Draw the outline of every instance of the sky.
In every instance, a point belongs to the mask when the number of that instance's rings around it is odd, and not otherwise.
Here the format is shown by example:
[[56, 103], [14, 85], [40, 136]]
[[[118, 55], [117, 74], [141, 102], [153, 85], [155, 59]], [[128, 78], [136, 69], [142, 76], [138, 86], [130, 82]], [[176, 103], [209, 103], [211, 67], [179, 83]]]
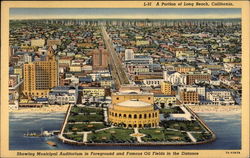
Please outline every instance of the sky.
[[116, 18], [125, 19], [123, 18], [142, 19], [146, 18], [151, 19], [206, 19], [229, 18], [241, 18], [241, 9], [235, 8], [176, 8], [10, 8], [10, 19], [85, 19]]

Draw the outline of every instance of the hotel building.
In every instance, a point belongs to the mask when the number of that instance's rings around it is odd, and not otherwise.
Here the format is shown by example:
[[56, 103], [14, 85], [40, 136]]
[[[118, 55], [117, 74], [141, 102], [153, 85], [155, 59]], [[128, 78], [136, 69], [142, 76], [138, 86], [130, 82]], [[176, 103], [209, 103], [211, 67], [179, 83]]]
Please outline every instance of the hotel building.
[[97, 50], [94, 50], [93, 55], [93, 69], [96, 70], [103, 70], [108, 68], [108, 64], [109, 60], [108, 62], [109, 58], [107, 57], [109, 57], [108, 53], [105, 49], [101, 48], [99, 50], [95, 49]]
[[50, 89], [56, 86], [58, 86], [58, 65], [54, 55], [54, 50], [50, 47], [47, 52], [47, 57], [46, 55], [45, 61], [36, 61], [32, 63], [24, 64], [24, 87], [23, 94], [29, 98], [38, 97], [36, 98], [43, 97], [47, 97]]

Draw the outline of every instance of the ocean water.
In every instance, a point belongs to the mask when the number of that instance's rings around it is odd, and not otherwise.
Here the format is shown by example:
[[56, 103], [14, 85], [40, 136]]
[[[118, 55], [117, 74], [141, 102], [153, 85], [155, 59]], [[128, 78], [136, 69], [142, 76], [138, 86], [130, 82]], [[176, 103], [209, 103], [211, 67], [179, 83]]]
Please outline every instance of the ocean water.
[[[239, 113], [221, 114], [223, 113], [197, 113], [215, 133], [217, 137], [215, 141], [210, 143], [198, 145], [172, 146], [100, 146], [78, 146], [65, 144], [58, 140], [56, 136], [50, 137], [26, 137], [22, 134], [29, 132], [34, 132], [39, 133], [41, 129], [50, 131], [53, 130], [59, 130], [62, 124], [64, 117], [64, 113], [10, 113], [9, 120], [9, 149], [12, 150], [85, 150], [92, 150], [90, 149], [101, 150], [119, 150], [123, 149], [132, 150], [137, 150], [144, 149], [151, 150], [155, 149], [160, 150], [172, 150], [184, 149], [197, 150], [212, 150], [210, 149], [219, 150], [234, 150], [241, 149], [241, 114]], [[57, 143], [56, 147], [49, 146], [46, 141], [50, 140]]]

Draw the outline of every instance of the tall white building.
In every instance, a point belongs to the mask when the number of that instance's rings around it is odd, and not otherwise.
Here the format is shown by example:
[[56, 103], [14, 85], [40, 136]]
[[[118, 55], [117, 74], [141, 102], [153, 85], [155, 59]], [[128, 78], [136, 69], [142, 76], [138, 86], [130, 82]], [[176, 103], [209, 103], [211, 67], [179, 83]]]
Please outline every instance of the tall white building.
[[134, 53], [133, 49], [126, 49], [125, 52], [125, 61], [129, 60], [133, 60], [134, 58]]

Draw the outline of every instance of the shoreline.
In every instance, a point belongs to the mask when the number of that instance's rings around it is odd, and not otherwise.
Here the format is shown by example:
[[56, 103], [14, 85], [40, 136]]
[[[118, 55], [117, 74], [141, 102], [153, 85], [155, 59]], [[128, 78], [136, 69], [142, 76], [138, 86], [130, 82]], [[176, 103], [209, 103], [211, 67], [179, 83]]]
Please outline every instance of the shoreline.
[[225, 106], [219, 105], [188, 105], [186, 106], [190, 108], [190, 109], [196, 113], [225, 113], [223, 114], [230, 113], [241, 113], [241, 106], [239, 105], [229, 105]]
[[21, 108], [17, 110], [9, 110], [10, 114], [11, 112], [14, 113], [53, 113], [51, 112], [60, 113], [66, 113], [69, 105], [49, 105], [49, 106], [38, 108]]
[[[239, 105], [230, 105], [226, 106], [218, 105], [185, 105], [188, 107], [193, 111], [196, 113], [241, 113], [241, 106]], [[58, 113], [66, 113], [69, 105], [49, 105], [49, 106], [38, 108], [21, 108], [17, 110], [9, 110], [9, 112], [18, 113], [49, 113], [53, 112]]]

